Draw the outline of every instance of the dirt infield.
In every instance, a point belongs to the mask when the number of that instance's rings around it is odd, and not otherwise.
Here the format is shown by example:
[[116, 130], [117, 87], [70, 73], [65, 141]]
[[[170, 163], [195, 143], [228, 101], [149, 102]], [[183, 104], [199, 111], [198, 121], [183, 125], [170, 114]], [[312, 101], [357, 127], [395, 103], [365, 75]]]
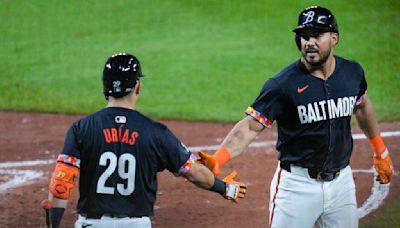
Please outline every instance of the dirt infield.
[[[44, 226], [44, 212], [40, 205], [41, 200], [47, 197], [49, 177], [54, 167], [54, 161], [63, 144], [65, 132], [71, 123], [81, 117], [62, 115], [0, 112], [0, 212], [0, 227], [33, 227]], [[277, 164], [277, 154], [272, 143], [276, 138], [276, 129], [267, 129], [257, 139], [258, 144], [251, 145], [244, 154], [228, 163], [224, 168], [221, 176], [233, 170], [238, 170], [240, 179], [248, 184], [248, 196], [237, 204], [232, 203], [213, 193], [200, 190], [189, 183], [184, 182], [183, 178], [176, 178], [168, 172], [159, 173], [159, 188], [153, 221], [153, 227], [181, 227], [185, 226], [196, 227], [266, 227], [268, 223], [269, 184]], [[386, 206], [396, 197], [400, 197], [400, 180], [396, 174], [390, 186], [381, 186], [374, 184], [372, 170], [371, 151], [366, 139], [356, 139], [351, 163], [356, 181], [359, 212], [365, 214], [362, 219], [372, 216], [378, 211]], [[233, 125], [195, 122], [169, 121], [160, 121], [166, 124], [188, 147], [198, 147], [210, 145], [218, 145]], [[62, 222], [62, 227], [72, 227], [77, 216], [75, 209], [78, 194], [76, 190]], [[400, 136], [392, 136], [384, 139], [391, 152], [394, 164], [400, 164]], [[400, 131], [400, 122], [380, 124], [381, 131]], [[360, 133], [359, 129], [355, 127], [354, 134]], [[380, 206], [376, 211], [373, 206]]]

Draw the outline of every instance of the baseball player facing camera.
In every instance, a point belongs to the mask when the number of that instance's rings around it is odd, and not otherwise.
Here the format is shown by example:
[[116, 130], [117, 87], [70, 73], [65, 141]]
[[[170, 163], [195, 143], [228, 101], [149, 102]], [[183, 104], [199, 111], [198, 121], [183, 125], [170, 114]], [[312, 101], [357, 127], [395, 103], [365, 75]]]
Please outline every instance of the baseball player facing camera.
[[182, 176], [201, 188], [219, 193], [228, 200], [236, 202], [246, 194], [246, 187], [243, 183], [235, 181], [236, 171], [222, 180], [216, 178], [210, 170], [201, 164], [195, 162], [197, 157], [188, 150], [167, 127], [146, 117], [134, 109], [141, 89], [140, 77], [142, 76], [139, 60], [131, 54], [120, 53], [112, 56], [105, 62], [103, 74], [104, 95], [108, 102], [106, 107], [73, 123], [66, 135], [63, 149], [57, 159], [57, 163], [51, 179], [49, 198], [52, 202], [50, 213], [52, 227], [58, 227], [78, 176], [80, 197], [77, 206], [79, 217], [74, 227], [140, 227], [151, 227], [151, 222], [149, 217], [153, 215], [153, 207], [156, 199], [157, 185], [157, 173], [166, 169], [178, 176]]
[[376, 180], [383, 184], [389, 183], [393, 172], [393, 166], [388, 150], [381, 137], [370, 99], [367, 95], [367, 84], [363, 69], [357, 62], [348, 60], [333, 54], [335, 46], [339, 43], [339, 30], [335, 17], [328, 9], [316, 6], [306, 8], [300, 13], [297, 26], [294, 30], [296, 44], [301, 54], [301, 58], [284, 69], [265, 83], [259, 95], [246, 111], [247, 116], [237, 123], [228, 134], [217, 151], [212, 155], [200, 151], [201, 162], [217, 175], [220, 169], [226, 162], [242, 153], [264, 128], [270, 128], [273, 121], [277, 121], [278, 137], [276, 148], [279, 153], [279, 164], [272, 180], [270, 190], [269, 221], [270, 227], [329, 227], [358, 227], [358, 222], [355, 186], [349, 162], [353, 146], [350, 121], [353, 113], [360, 127], [369, 140], [373, 151], [373, 162], [378, 175]]

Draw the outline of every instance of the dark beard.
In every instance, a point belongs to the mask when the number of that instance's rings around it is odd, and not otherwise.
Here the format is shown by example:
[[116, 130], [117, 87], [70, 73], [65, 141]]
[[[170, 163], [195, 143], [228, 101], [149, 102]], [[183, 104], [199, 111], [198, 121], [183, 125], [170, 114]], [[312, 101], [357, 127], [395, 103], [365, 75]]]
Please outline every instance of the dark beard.
[[306, 53], [302, 53], [302, 55], [305, 61], [310, 65], [314, 67], [321, 67], [325, 64], [328, 59], [330, 55], [330, 50], [326, 53], [327, 54], [323, 56], [322, 59], [317, 62], [312, 62], [308, 61], [306, 57]]

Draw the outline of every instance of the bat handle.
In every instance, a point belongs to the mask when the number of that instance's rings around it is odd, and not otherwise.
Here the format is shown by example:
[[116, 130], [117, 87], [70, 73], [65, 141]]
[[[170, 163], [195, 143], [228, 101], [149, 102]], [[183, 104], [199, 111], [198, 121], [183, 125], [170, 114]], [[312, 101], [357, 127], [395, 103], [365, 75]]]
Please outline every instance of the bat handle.
[[46, 199], [41, 202], [42, 207], [45, 211], [46, 217], [46, 228], [51, 228], [51, 222], [50, 213], [50, 209], [52, 206], [52, 201], [48, 200], [50, 199]]
[[46, 219], [46, 228], [51, 228], [51, 222], [49, 210], [51, 209], [45, 209]]

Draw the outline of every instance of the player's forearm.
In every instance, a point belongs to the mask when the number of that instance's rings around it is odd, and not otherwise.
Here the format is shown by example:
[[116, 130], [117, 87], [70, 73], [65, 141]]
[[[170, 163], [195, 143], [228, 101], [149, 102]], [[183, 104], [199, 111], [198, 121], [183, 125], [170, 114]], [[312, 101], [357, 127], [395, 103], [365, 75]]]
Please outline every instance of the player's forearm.
[[360, 128], [368, 138], [372, 138], [380, 134], [378, 125], [373, 109], [372, 104], [369, 98], [366, 98], [363, 104], [355, 110], [355, 115]]
[[386, 146], [381, 136], [376, 118], [373, 109], [371, 101], [367, 98], [362, 105], [355, 110], [355, 114], [359, 125], [362, 130], [367, 137], [374, 153], [374, 156], [376, 156], [384, 158], [388, 155], [388, 151]]
[[222, 166], [231, 159], [241, 154], [247, 147], [264, 128], [264, 126], [251, 117], [247, 116], [236, 124], [232, 130], [228, 134], [220, 146], [212, 156], [202, 151], [199, 150], [200, 162], [205, 165], [216, 175], [218, 175]]
[[380, 134], [377, 121], [376, 120], [371, 101], [367, 98], [362, 105], [355, 110], [355, 114], [359, 125], [362, 130], [367, 137], [370, 144], [372, 148], [374, 154], [373, 159], [374, 165], [378, 175], [376, 180], [382, 184], [386, 184], [390, 182], [393, 174], [393, 164], [389, 154], [389, 152]]
[[236, 124], [232, 130], [229, 133], [220, 146], [224, 146], [229, 152], [231, 158], [235, 157], [241, 154], [256, 137], [264, 128], [259, 123], [255, 122], [253, 118], [249, 116], [247, 116]]
[[189, 171], [185, 176], [185, 178], [186, 178], [198, 187], [201, 188], [208, 190], [214, 185], [214, 176], [212, 172], [206, 167], [200, 164], [194, 163]]

